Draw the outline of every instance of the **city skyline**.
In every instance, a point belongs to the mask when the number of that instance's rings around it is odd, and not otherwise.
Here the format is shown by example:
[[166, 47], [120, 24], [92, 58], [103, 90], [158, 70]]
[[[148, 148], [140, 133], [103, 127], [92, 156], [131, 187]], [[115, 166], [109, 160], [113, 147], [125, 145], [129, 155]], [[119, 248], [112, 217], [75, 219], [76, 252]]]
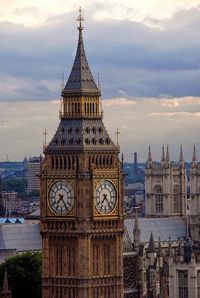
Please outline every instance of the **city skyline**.
[[190, 161], [192, 157], [193, 145], [197, 144], [197, 156], [200, 160], [199, 148], [200, 90], [199, 84], [200, 76], [200, 42], [198, 38], [198, 29], [200, 9], [200, 1], [166, 1], [161, 8], [156, 0], [149, 4], [146, 0], [139, 4], [134, 1], [123, 1], [123, 5], [118, 1], [73, 1], [73, 5], [61, 0], [55, 8], [54, 3], [45, 1], [41, 4], [37, 1], [19, 1], [11, 1], [3, 4], [3, 12], [0, 16], [1, 27], [0, 32], [2, 43], [0, 51], [1, 66], [0, 75], [0, 127], [1, 149], [0, 160], [4, 160], [8, 154], [10, 160], [19, 160], [42, 152], [43, 136], [44, 127], [48, 130], [47, 140], [50, 141], [53, 136], [58, 118], [60, 90], [62, 72], [68, 77], [77, 44], [76, 18], [79, 5], [83, 4], [84, 16], [86, 20], [84, 24], [84, 37], [87, 56], [93, 74], [97, 82], [99, 72], [101, 81], [104, 115], [104, 121], [112, 139], [116, 141], [115, 130], [119, 128], [121, 152], [127, 161], [133, 161], [133, 152], [138, 151], [139, 162], [147, 159], [148, 145], [152, 146], [152, 156], [154, 160], [160, 160], [162, 144], [169, 145], [172, 159], [178, 160], [180, 144], [183, 144], [185, 160]]

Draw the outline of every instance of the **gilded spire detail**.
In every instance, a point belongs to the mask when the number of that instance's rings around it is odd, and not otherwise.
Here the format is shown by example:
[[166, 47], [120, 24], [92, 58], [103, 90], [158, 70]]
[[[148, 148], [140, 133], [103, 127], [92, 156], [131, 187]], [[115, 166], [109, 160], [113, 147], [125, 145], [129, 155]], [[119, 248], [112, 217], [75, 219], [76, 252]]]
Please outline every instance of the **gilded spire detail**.
[[79, 7], [79, 15], [76, 20], [80, 23], [79, 24], [78, 30], [83, 30], [82, 23], [85, 19], [84, 18], [82, 14], [82, 9], [83, 8]]

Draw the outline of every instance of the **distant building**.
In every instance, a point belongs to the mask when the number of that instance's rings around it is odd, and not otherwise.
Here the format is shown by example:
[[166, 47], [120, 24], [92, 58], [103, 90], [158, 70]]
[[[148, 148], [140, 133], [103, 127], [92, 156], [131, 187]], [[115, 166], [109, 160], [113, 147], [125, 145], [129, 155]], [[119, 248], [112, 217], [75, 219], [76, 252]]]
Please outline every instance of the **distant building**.
[[40, 183], [38, 175], [39, 175], [40, 171], [40, 157], [32, 157], [31, 159], [30, 157], [27, 166], [27, 193], [29, 194], [34, 191], [39, 192], [40, 188]]
[[138, 169], [137, 156], [137, 152], [134, 152], [134, 176], [136, 176], [137, 178], [138, 173]]
[[20, 208], [21, 204], [21, 199], [17, 196], [17, 192], [11, 191], [9, 192], [3, 191], [2, 194], [3, 213], [3, 214], [6, 218], [8, 216], [9, 218], [12, 214], [14, 212]]
[[162, 147], [161, 161], [160, 163], [152, 161], [150, 147], [149, 150], [148, 159], [145, 174], [145, 215], [148, 217], [155, 217], [178, 216], [186, 216], [187, 196], [187, 176], [185, 164], [183, 157], [182, 147], [180, 148], [180, 152], [179, 161], [175, 163], [170, 161], [169, 152], [168, 146], [165, 156], [164, 147]]

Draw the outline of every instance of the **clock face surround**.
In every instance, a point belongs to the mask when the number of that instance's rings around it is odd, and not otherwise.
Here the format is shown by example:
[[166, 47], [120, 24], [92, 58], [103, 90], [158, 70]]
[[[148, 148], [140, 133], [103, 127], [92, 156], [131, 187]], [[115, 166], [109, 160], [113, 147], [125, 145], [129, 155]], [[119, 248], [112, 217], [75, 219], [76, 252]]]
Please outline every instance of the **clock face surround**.
[[100, 181], [96, 188], [95, 195], [95, 206], [98, 211], [102, 214], [105, 215], [109, 214], [115, 209], [117, 198], [116, 190], [114, 185], [108, 180], [104, 180]]
[[72, 210], [74, 201], [74, 195], [73, 190], [71, 186], [67, 181], [66, 181], [61, 180], [57, 181], [50, 187], [48, 195], [48, 199], [49, 205], [51, 209], [55, 214], [60, 215], [66, 215]]

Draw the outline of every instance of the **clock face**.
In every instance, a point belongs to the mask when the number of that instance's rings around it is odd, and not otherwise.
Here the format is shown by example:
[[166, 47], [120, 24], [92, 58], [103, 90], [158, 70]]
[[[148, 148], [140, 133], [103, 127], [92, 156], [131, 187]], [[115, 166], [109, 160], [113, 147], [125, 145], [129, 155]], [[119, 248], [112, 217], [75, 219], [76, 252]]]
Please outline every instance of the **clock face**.
[[73, 191], [71, 185], [67, 182], [62, 180], [54, 183], [50, 188], [48, 196], [49, 204], [53, 212], [59, 215], [64, 215], [68, 214], [71, 210], [73, 206], [74, 200], [74, 196]]
[[103, 180], [97, 185], [96, 189], [95, 206], [98, 211], [102, 214], [107, 214], [111, 213], [114, 209], [116, 204], [117, 197], [116, 192], [116, 190], [114, 186], [110, 181], [106, 180]]

